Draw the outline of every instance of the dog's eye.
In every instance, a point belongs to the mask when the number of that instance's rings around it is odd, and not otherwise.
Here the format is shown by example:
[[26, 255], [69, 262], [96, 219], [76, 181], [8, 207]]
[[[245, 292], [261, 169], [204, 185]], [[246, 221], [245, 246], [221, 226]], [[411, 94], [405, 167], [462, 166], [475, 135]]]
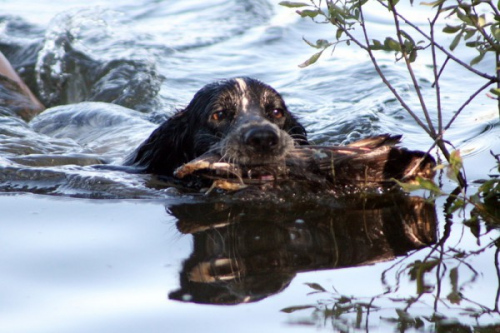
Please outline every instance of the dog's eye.
[[283, 117], [284, 115], [284, 110], [279, 108], [278, 108], [271, 110], [271, 116], [275, 119], [279, 119]]
[[219, 122], [227, 118], [227, 112], [224, 110], [220, 110], [222, 111], [217, 111], [213, 113], [212, 112], [211, 119]]

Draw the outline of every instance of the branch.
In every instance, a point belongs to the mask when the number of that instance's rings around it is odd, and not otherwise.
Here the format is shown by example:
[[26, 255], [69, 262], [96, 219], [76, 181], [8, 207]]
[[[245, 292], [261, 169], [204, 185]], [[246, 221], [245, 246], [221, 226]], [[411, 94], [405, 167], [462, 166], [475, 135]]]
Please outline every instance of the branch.
[[[484, 30], [480, 25], [479, 27], [479, 20], [475, 20], [473, 19], [471, 20], [475, 27], [487, 42], [495, 51], [495, 52], [499, 52], [500, 51], [498, 46]], [[474, 6], [472, 8], [474, 12], [474, 16], [475, 14], [477, 18], [478, 16]]]
[[[447, 64], [450, 59], [448, 56], [440, 67], [439, 73], [438, 74], [436, 79], [435, 77], [435, 81], [431, 86], [433, 89], [435, 85], [437, 80], [440, 78]], [[435, 64], [436, 68], [437, 67], [437, 63], [432, 62]], [[431, 48], [433, 47], [435, 46], [431, 46]]]
[[348, 30], [344, 32], [359, 46], [367, 52], [378, 74], [381, 78], [384, 83], [392, 93], [401, 105], [413, 118], [422, 129], [424, 129], [429, 136], [433, 137], [433, 133], [429, 129], [411, 109], [405, 102], [395, 89], [387, 79], [383, 73], [377, 62], [376, 58], [374, 56], [372, 51], [369, 47], [369, 41], [368, 34], [366, 29], [364, 15], [362, 6], [359, 7], [360, 15], [360, 25], [361, 25], [366, 44], [366, 46], [357, 40]]
[[[434, 44], [441, 51], [445, 54], [451, 59], [459, 64], [468, 70], [479, 76], [484, 78], [490, 80], [497, 82], [498, 78], [485, 73], [482, 73], [471, 66], [465, 63], [456, 57], [442, 46], [436, 43], [424, 32], [417, 26], [411, 22], [401, 15], [397, 14], [399, 18], [403, 20], [407, 24], [418, 32], [429, 41]], [[380, 0], [377, 0], [381, 5], [388, 9], [389, 9], [388, 5], [384, 3]]]
[[495, 256], [494, 261], [496, 269], [497, 278], [498, 284], [497, 291], [495, 299], [495, 305], [494, 309], [495, 311], [499, 311], [500, 290], [500, 268], [499, 262], [500, 248], [497, 248], [495, 252]]
[[[438, 136], [442, 133], [443, 128], [442, 127], [442, 114], [441, 97], [439, 79], [449, 58], [447, 57], [445, 61], [441, 70], [437, 73], [437, 61], [436, 48], [435, 43], [431, 42], [431, 49], [433, 66], [434, 82], [434, 86], [436, 93], [436, 103], [438, 119]], [[439, 6], [435, 16], [431, 22], [430, 20], [430, 29], [431, 37], [432, 41], [436, 40], [435, 39], [434, 34], [434, 30], [435, 24], [439, 16], [443, 4], [439, 5]]]
[[450, 128], [452, 124], [458, 116], [469, 103], [481, 92], [486, 89], [489, 85], [493, 84], [496, 80], [491, 80], [482, 86], [467, 99], [462, 105], [455, 113], [448, 123], [444, 128], [445, 131]]
[[[436, 137], [436, 132], [431, 119], [422, 94], [408, 56], [407, 52], [406, 52], [402, 36], [398, 18], [398, 14], [396, 10], [396, 6], [393, 4], [392, 9], [396, 31], [399, 43], [401, 47], [401, 52], [405, 61], [406, 66], [411, 78], [414, 87], [416, 92], [425, 117], [428, 125], [428, 127], [431, 133], [431, 136], [434, 140]], [[392, 2], [393, 0], [389, 0]]]
[[488, 1], [488, 3], [492, 10], [495, 14], [496, 15], [500, 15], [500, 11], [498, 10], [496, 5], [495, 4], [494, 5], [492, 1]]

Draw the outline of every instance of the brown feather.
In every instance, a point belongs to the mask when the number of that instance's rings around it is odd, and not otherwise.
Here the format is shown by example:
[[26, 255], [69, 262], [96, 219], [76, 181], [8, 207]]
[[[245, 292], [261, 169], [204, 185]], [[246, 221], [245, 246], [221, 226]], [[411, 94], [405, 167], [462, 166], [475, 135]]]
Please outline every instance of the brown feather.
[[297, 146], [287, 154], [284, 161], [280, 164], [253, 166], [236, 165], [225, 162], [216, 154], [208, 153], [182, 166], [176, 170], [175, 175], [180, 178], [191, 176], [207, 178], [217, 180], [216, 187], [225, 188], [234, 188], [234, 185], [228, 186], [225, 182], [241, 184], [241, 188], [251, 185], [260, 185], [288, 181], [305, 183], [310, 188], [332, 189], [347, 186], [363, 188], [368, 188], [394, 184], [394, 179], [405, 182], [413, 181], [417, 176], [425, 178], [433, 178], [435, 162], [432, 157], [420, 151], [414, 151], [395, 146], [400, 140], [400, 136], [381, 135], [355, 142], [347, 146]]

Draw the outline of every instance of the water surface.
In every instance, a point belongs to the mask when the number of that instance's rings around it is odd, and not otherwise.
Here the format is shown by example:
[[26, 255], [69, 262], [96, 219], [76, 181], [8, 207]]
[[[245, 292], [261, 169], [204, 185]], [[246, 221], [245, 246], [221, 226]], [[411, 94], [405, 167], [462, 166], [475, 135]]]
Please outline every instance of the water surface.
[[[435, 207], [401, 195], [341, 204], [326, 198], [310, 202], [286, 202], [279, 204], [232, 202], [226, 198], [204, 198], [200, 195], [180, 196], [174, 191], [157, 185], [152, 177], [94, 168], [94, 163], [118, 163], [164, 119], [187, 104], [197, 89], [216, 79], [248, 75], [268, 83], [282, 93], [290, 109], [301, 119], [315, 143], [342, 144], [367, 136], [384, 133], [404, 134], [403, 146], [426, 151], [431, 143], [381, 83], [366, 56], [353, 48], [339, 46], [332, 57], [328, 53], [315, 65], [305, 69], [296, 67], [314, 52], [301, 39], [333, 38], [331, 28], [301, 19], [293, 12], [266, 1], [140, 1], [113, 3], [104, 1], [66, 2], [3, 1], [0, 19], [0, 47], [44, 103], [54, 108], [28, 122], [17, 117], [7, 108], [0, 109], [0, 268], [2, 272], [0, 315], [2, 332], [158, 332], [230, 332], [271, 331], [275, 332], [356, 331], [385, 332], [406, 325], [406, 331], [436, 331], [432, 315], [439, 314], [446, 319], [438, 325], [500, 325], [498, 295], [500, 280], [498, 270], [498, 230], [481, 222], [473, 226], [462, 224], [470, 209], [448, 216], [443, 214], [446, 197], [438, 199]], [[482, 95], [464, 113], [446, 135], [462, 153], [469, 181], [497, 173], [490, 151], [500, 153], [498, 111], [495, 102]], [[451, 67], [442, 80], [446, 120], [481, 81]], [[389, 53], [381, 58], [386, 73], [413, 106], [418, 104], [402, 66]], [[367, 15], [375, 36], [386, 34], [392, 26], [382, 13], [374, 9]], [[55, 131], [51, 126], [79, 114], [94, 114], [78, 130]], [[423, 64], [417, 68], [425, 95], [431, 96], [432, 71]], [[418, 261], [442, 260], [424, 275]], [[420, 24], [426, 24], [425, 10], [418, 5], [412, 9]], [[454, 189], [454, 183], [441, 173], [438, 179], [447, 191]]]

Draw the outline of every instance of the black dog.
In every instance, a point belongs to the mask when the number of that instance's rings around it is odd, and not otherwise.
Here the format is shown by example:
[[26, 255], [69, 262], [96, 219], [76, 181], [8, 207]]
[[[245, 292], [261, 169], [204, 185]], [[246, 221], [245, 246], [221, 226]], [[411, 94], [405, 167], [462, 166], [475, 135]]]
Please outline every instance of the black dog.
[[125, 165], [137, 167], [144, 172], [167, 176], [171, 176], [176, 168], [209, 151], [216, 152], [226, 160], [233, 163], [245, 165], [268, 164], [280, 161], [293, 146], [307, 144], [306, 132], [304, 128], [289, 112], [282, 97], [270, 86], [251, 78], [238, 78], [209, 84], [198, 91], [187, 107], [174, 115], [157, 128], [136, 150], [126, 161]]

